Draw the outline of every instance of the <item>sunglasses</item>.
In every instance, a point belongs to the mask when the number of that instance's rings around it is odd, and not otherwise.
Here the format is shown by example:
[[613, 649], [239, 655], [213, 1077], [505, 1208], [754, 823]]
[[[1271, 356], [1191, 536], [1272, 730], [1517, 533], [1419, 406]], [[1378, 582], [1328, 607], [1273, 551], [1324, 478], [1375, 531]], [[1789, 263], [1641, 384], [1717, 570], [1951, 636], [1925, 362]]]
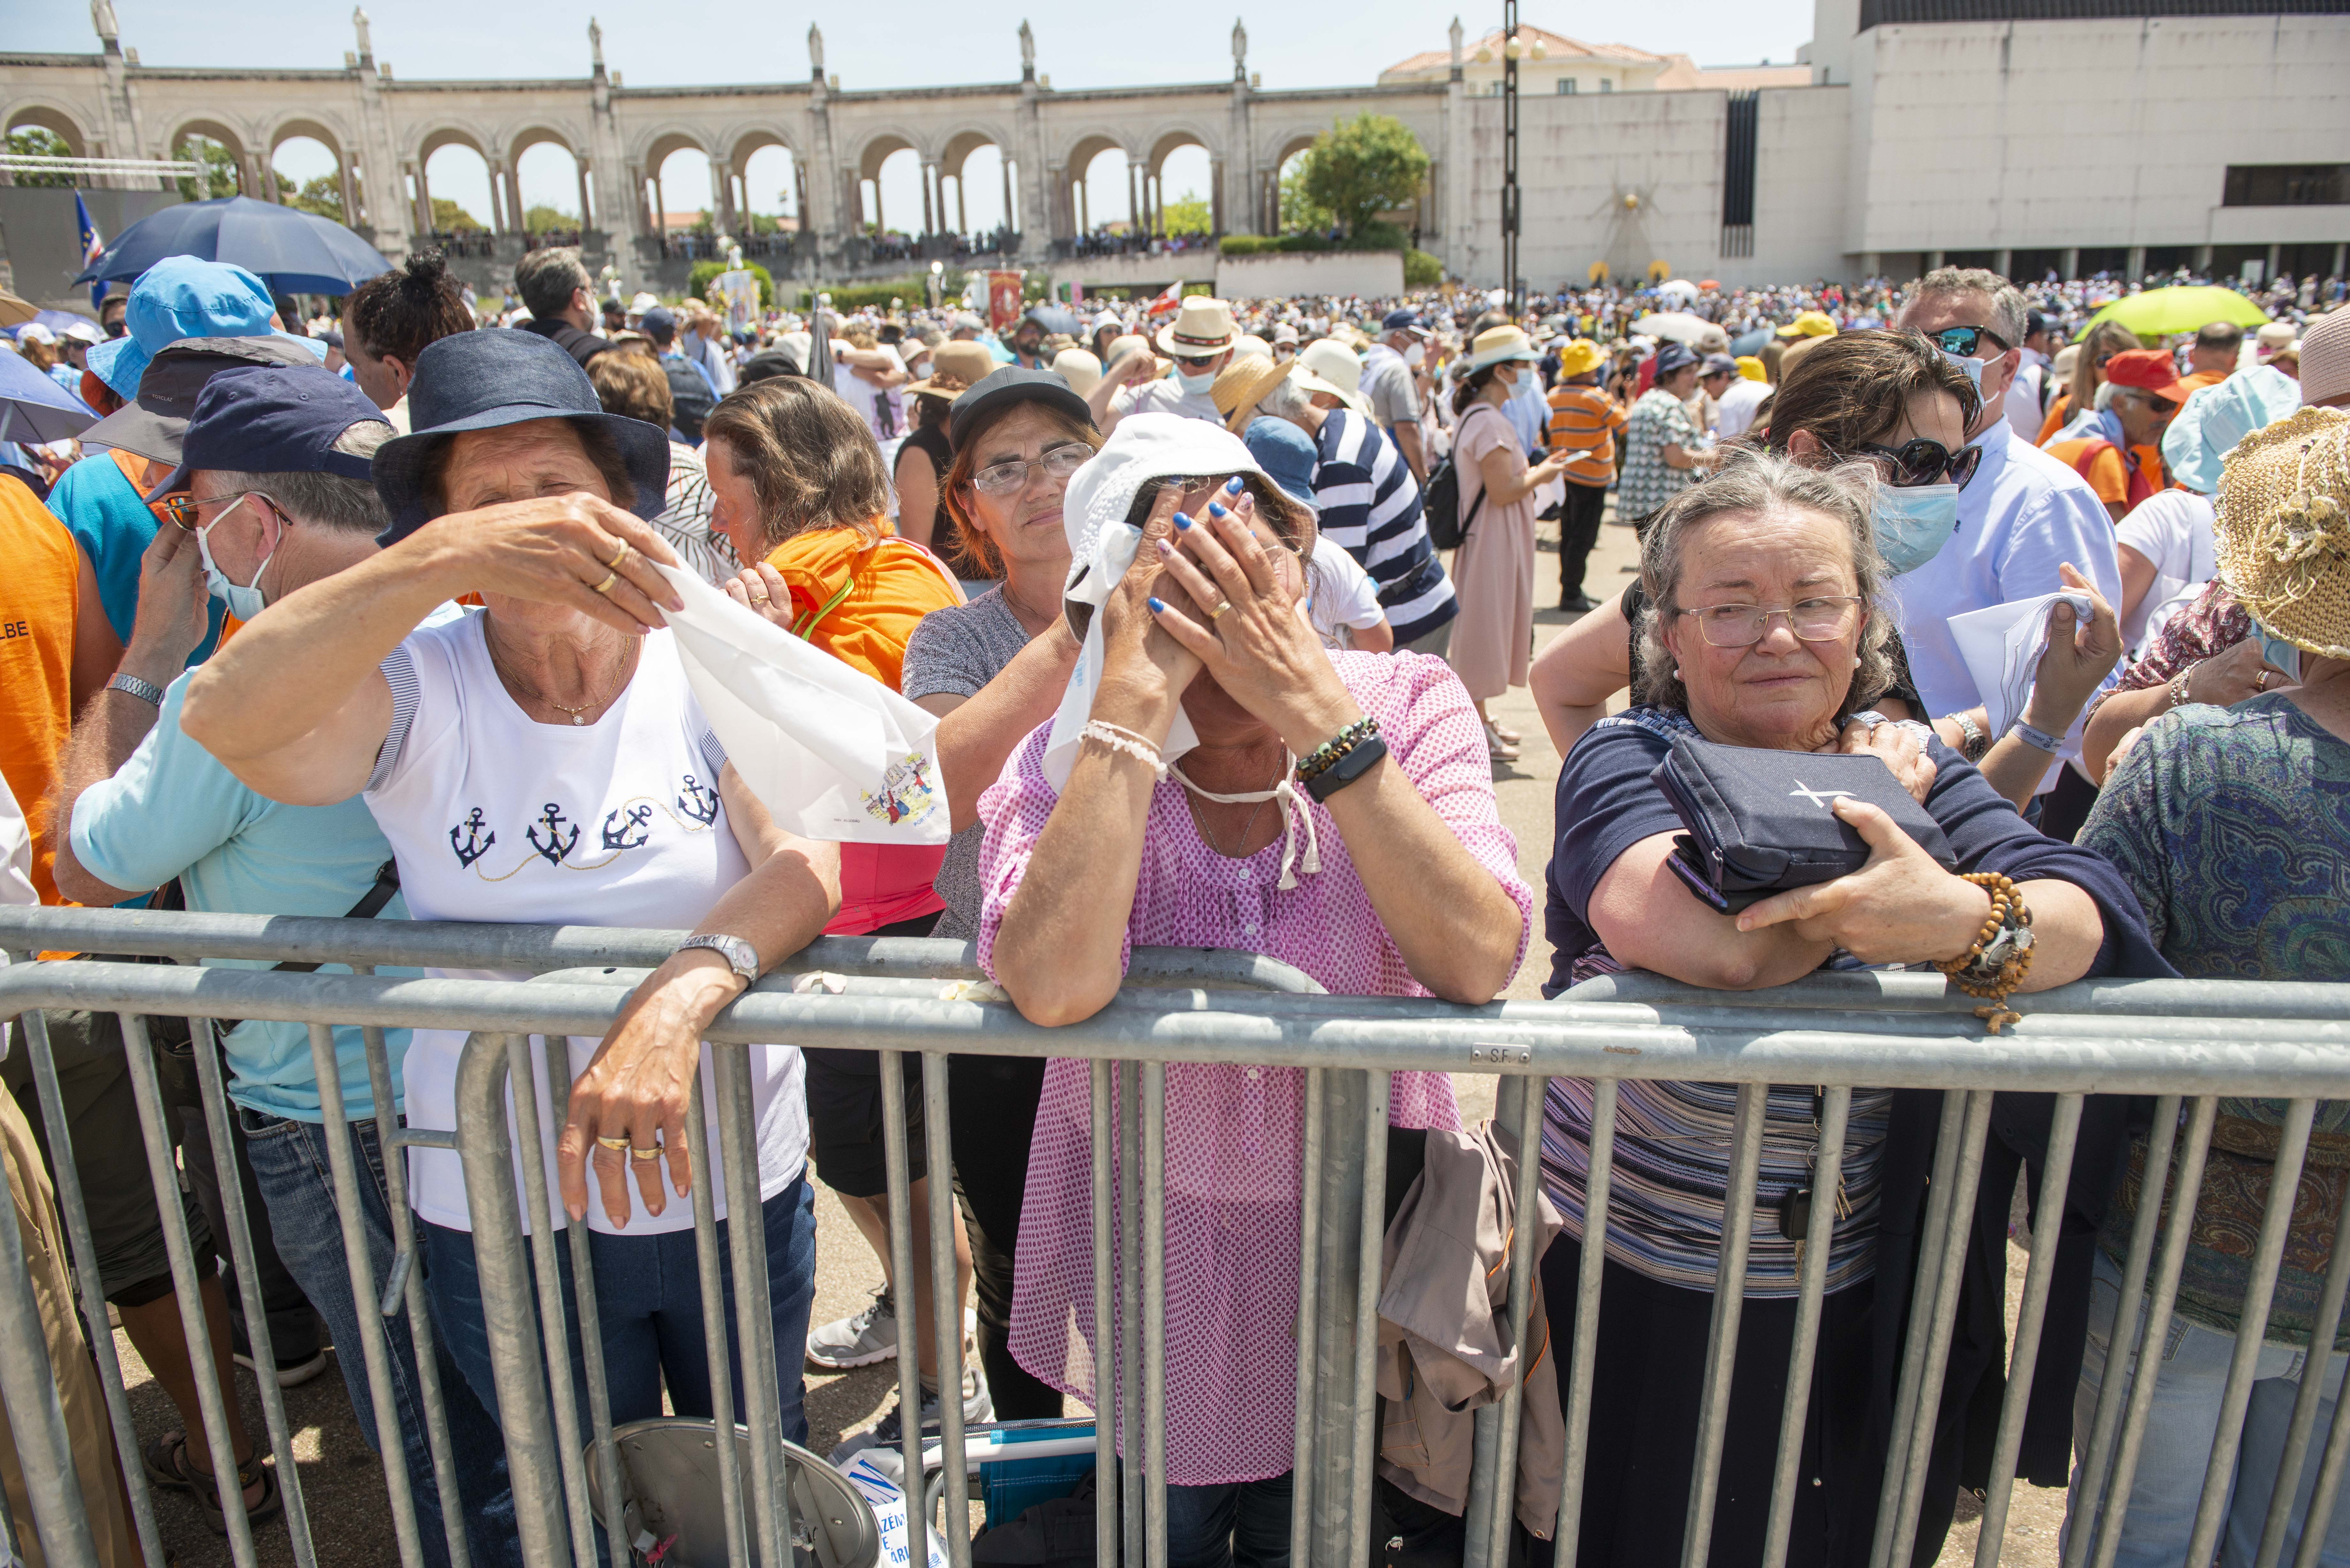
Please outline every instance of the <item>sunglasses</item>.
[[199, 524], [198, 502], [190, 493], [176, 493], [147, 503], [148, 508], [160, 523], [168, 523], [186, 531], [193, 531]]
[[2013, 347], [1986, 327], [1950, 327], [1932, 335], [1934, 341], [1946, 352], [1961, 357], [1975, 357], [1983, 339], [1988, 339], [2001, 354]]
[[1213, 363], [1215, 356], [1201, 357], [1198, 358], [1177, 356], [1175, 361], [1178, 365], [1187, 369], [1193, 373], [1200, 373]]
[[1983, 452], [1980, 447], [1963, 446], [1954, 452], [1937, 441], [1920, 436], [1895, 448], [1877, 443], [1856, 443], [1852, 455], [1886, 459], [1895, 471], [1888, 483], [1898, 489], [1949, 482], [1964, 488], [1978, 470]]

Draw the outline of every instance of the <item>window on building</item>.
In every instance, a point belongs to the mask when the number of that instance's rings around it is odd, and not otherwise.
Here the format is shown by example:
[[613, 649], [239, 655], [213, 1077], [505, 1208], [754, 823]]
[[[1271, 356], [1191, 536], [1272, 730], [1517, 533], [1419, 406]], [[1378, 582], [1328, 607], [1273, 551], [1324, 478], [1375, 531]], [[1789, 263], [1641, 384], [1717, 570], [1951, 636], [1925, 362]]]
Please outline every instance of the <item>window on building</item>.
[[1602, 78], [1599, 83], [1599, 88], [1602, 93], [1609, 93], [1615, 91], [1615, 84], [1612, 79]]
[[1578, 89], [1575, 78], [1569, 77], [1563, 77], [1557, 80], [1556, 91], [1563, 95], [1575, 95]]
[[2225, 173], [2222, 204], [2227, 206], [2328, 205], [2350, 203], [2350, 164], [2275, 164], [2229, 166]]

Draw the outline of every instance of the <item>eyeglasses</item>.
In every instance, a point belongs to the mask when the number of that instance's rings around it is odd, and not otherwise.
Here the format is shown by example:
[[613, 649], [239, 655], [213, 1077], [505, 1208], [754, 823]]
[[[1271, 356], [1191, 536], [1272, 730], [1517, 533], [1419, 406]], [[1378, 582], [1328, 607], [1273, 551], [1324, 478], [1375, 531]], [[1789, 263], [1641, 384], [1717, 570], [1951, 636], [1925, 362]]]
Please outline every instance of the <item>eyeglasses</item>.
[[2002, 354], [2013, 347], [1989, 328], [1974, 326], [1949, 327], [1931, 335], [1935, 342], [1948, 353], [1969, 358], [1975, 356], [1982, 340], [1987, 339]]
[[193, 531], [199, 522], [198, 503], [192, 493], [177, 493], [147, 503], [148, 508], [160, 523], [168, 523], [186, 531]]
[[1065, 482], [1093, 454], [1090, 448], [1081, 442], [1069, 442], [1048, 449], [1036, 461], [1016, 460], [997, 463], [975, 472], [972, 481], [974, 488], [984, 494], [1000, 495], [1016, 493], [1025, 487], [1033, 469], [1039, 469], [1051, 480]]
[[1684, 610], [1679, 613], [1696, 619], [1706, 643], [1719, 649], [1741, 649], [1752, 646], [1763, 639], [1773, 618], [1785, 617], [1793, 634], [1803, 642], [1837, 641], [1850, 630], [1862, 600], [1857, 595], [1807, 597], [1783, 608], [1734, 603]]
[[1915, 438], [1897, 448], [1876, 443], [1856, 443], [1853, 449], [1854, 454], [1886, 459], [1894, 465], [1894, 476], [1887, 482], [1898, 489], [1946, 482], [1966, 487], [1981, 464], [1982, 448], [1964, 445], [1953, 452], [1935, 439]]

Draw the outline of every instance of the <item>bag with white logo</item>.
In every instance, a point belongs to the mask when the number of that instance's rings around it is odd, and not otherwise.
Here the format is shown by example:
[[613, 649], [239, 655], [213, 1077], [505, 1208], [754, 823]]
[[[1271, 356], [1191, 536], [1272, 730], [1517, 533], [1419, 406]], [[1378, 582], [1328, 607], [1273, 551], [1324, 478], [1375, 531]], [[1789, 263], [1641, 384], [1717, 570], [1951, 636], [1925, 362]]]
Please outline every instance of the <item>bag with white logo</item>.
[[937, 751], [937, 718], [881, 683], [749, 610], [691, 573], [665, 566], [659, 568], [684, 599], [683, 610], [665, 612], [691, 688], [712, 730], [744, 784], [784, 829], [804, 837], [828, 842], [937, 846], [950, 838], [950, 815]]
[[1868, 753], [1822, 753], [1746, 748], [1681, 737], [1650, 774], [1690, 831], [1679, 836], [1668, 864], [1698, 898], [1724, 913], [1737, 913], [1773, 893], [1826, 881], [1860, 870], [1872, 853], [1865, 839], [1832, 809], [1835, 798], [1855, 798], [1879, 807], [1947, 870], [1955, 870], [1958, 860], [1939, 826], [1906, 790], [1880, 757]]

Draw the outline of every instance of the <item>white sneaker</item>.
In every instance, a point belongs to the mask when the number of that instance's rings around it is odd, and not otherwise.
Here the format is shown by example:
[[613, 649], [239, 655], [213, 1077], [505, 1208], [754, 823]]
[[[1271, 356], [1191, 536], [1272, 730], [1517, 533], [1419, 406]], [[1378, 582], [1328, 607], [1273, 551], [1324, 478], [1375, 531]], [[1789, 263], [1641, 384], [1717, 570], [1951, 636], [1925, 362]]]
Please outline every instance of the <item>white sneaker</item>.
[[877, 1291], [868, 1305], [855, 1314], [811, 1331], [805, 1352], [807, 1364], [822, 1370], [844, 1370], [875, 1364], [893, 1358], [898, 1353], [898, 1325], [891, 1290], [886, 1285]]
[[[300, 1386], [317, 1377], [326, 1370], [328, 1365], [328, 1352], [322, 1349], [307, 1361], [291, 1365], [280, 1364], [276, 1374], [276, 1379], [280, 1388], [289, 1388]], [[248, 1353], [240, 1351], [233, 1354], [234, 1363], [258, 1377], [259, 1370], [255, 1360]]]
[[[874, 1425], [846, 1438], [829, 1456], [830, 1462], [838, 1466], [869, 1449], [895, 1454], [902, 1442], [902, 1397], [899, 1397]], [[982, 1370], [976, 1363], [966, 1363], [962, 1381], [964, 1427], [993, 1419], [993, 1400]], [[920, 1432], [925, 1438], [940, 1434], [943, 1407], [938, 1393], [926, 1391], [921, 1400]]]

